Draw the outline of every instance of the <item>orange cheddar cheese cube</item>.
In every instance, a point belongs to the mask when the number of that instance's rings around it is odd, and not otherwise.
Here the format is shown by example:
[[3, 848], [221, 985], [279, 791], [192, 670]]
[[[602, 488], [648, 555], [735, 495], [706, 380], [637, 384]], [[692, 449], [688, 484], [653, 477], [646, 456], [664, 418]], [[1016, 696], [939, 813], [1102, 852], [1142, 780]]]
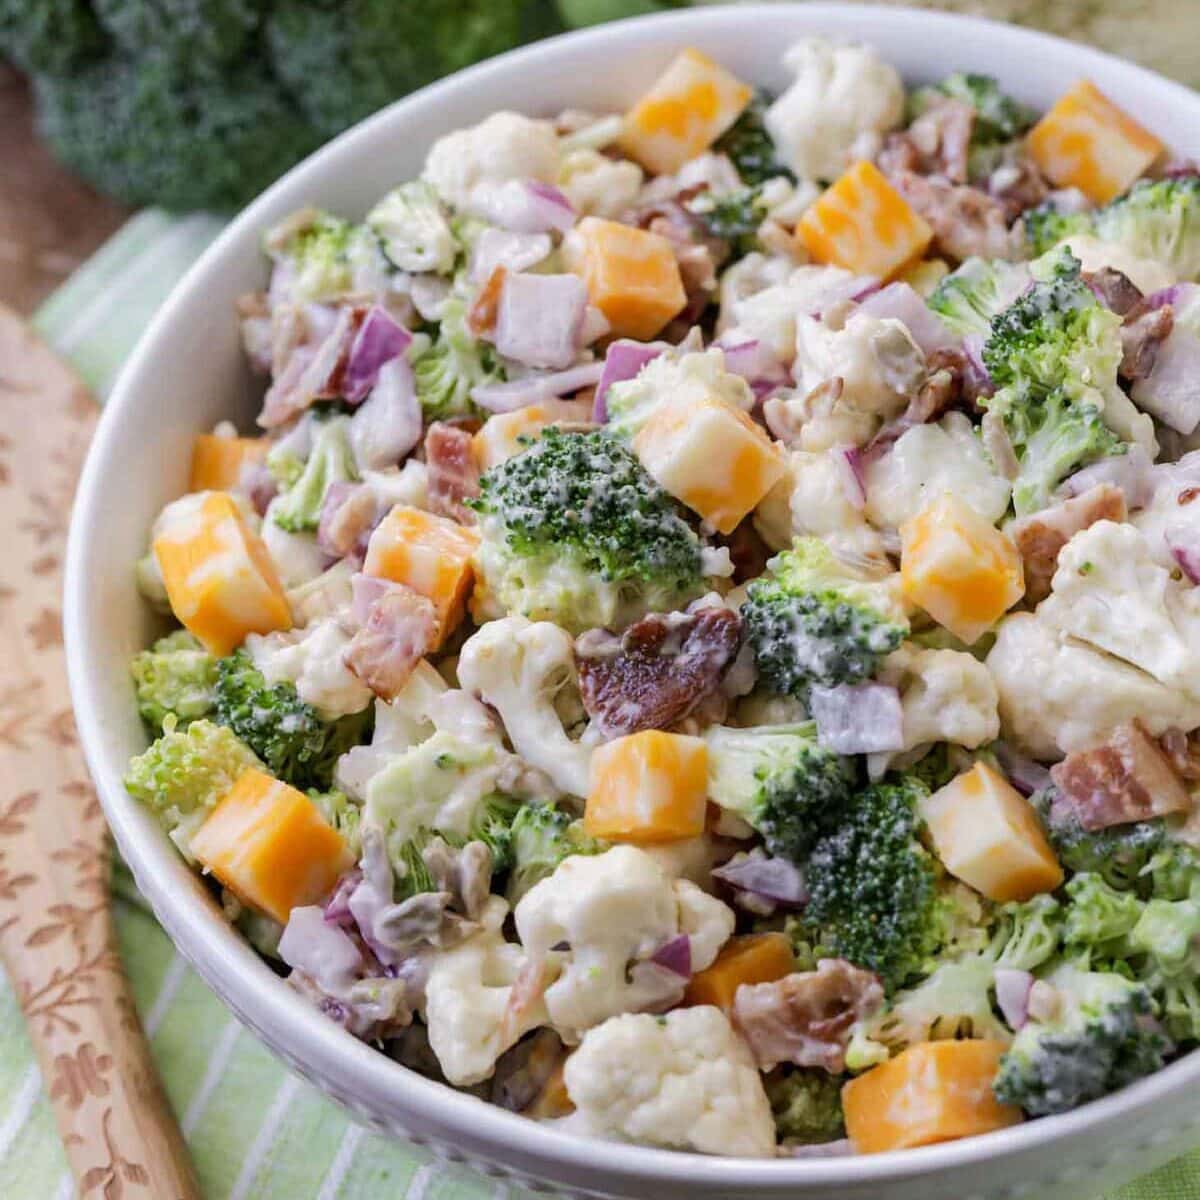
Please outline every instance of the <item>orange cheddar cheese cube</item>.
[[744, 412], [721, 400], [709, 397], [695, 404], [665, 404], [652, 414], [633, 439], [633, 449], [648, 472], [667, 491], [723, 534], [729, 534], [784, 475], [787, 463], [774, 443]]
[[471, 559], [480, 541], [476, 531], [443, 517], [398, 504], [388, 514], [371, 535], [363, 568], [365, 574], [404, 584], [433, 602], [438, 620], [437, 648], [461, 621], [472, 578]]
[[270, 443], [264, 438], [223, 437], [211, 434], [199, 434], [194, 440], [189, 487], [190, 492], [214, 490], [227, 491], [237, 486], [244, 466], [248, 463], [264, 461]]
[[152, 547], [174, 615], [213, 654], [222, 658], [237, 648], [249, 633], [265, 633], [292, 627], [292, 615], [273, 563], [260, 537], [247, 523], [235, 499], [226, 492], [210, 491], [183, 498], [166, 509]]
[[564, 242], [567, 266], [586, 281], [590, 302], [604, 314], [614, 336], [650, 340], [686, 305], [686, 296], [675, 255], [670, 243], [662, 236], [602, 218], [584, 217]]
[[1023, 1119], [1020, 1109], [999, 1103], [992, 1092], [992, 1082], [1007, 1046], [1003, 1041], [979, 1039], [920, 1043], [845, 1084], [841, 1093], [847, 1134], [859, 1153], [875, 1153], [927, 1145], [980, 1134], [1017, 1124]]
[[805, 211], [796, 227], [796, 238], [814, 262], [842, 267], [853, 272], [888, 278], [922, 257], [932, 240], [932, 230], [922, 217], [914, 211], [872, 162], [860, 161], [852, 166]]
[[341, 835], [329, 825], [308, 796], [254, 768], [244, 772], [192, 837], [192, 855], [243, 902], [285, 924], [293, 908], [315, 903], [327, 896], [354, 858]]
[[1043, 832], [1042, 825], [1030, 804], [996, 771], [981, 761], [927, 798], [921, 808], [937, 855], [949, 873], [995, 902], [1024, 901], [1038, 894], [1053, 891], [1063, 882], [1064, 873]]
[[713, 964], [693, 976], [685, 993], [684, 1003], [690, 1005], [710, 1005], [731, 1011], [739, 986], [777, 981], [795, 971], [795, 959], [791, 941], [782, 931], [734, 936], [724, 945]]
[[591, 415], [591, 403], [581, 404], [575, 401], [547, 400], [491, 416], [474, 436], [472, 447], [475, 459], [481, 471], [489, 470], [522, 452], [527, 447], [521, 439], [533, 439], [547, 427], [563, 421], [588, 421]]
[[655, 843], [696, 836], [704, 832], [706, 813], [707, 769], [707, 747], [702, 739], [655, 730], [649, 730], [621, 737], [597, 748], [592, 755], [589, 794], [585, 807], [584, 828], [589, 835], [610, 840], [639, 843]]
[[973, 643], [1024, 595], [1023, 560], [1010, 538], [956, 497], [946, 492], [901, 526], [901, 581], [906, 596], [968, 645]]
[[672, 173], [703, 152], [734, 123], [752, 97], [752, 89], [697, 49], [686, 49], [675, 58], [651, 88], [626, 115], [619, 144], [626, 153], [656, 174]]
[[1096, 203], [1104, 204], [1126, 191], [1164, 151], [1164, 144], [1109, 100], [1089, 80], [1081, 80], [1061, 98], [1029, 132], [1026, 143], [1029, 155], [1056, 187], [1076, 187]]

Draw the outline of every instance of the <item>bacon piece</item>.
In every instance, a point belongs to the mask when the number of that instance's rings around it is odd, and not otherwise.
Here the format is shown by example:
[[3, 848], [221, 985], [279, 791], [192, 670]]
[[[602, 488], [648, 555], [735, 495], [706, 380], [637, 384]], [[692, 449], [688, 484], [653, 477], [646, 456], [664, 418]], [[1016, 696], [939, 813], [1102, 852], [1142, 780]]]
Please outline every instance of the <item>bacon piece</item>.
[[577, 639], [576, 654], [583, 705], [602, 733], [610, 737], [646, 730], [667, 728], [686, 718], [716, 687], [737, 653], [741, 631], [740, 616], [724, 608], [706, 607], [689, 614], [650, 614], [619, 635], [596, 629]]
[[1037, 165], [1032, 159], [1024, 155], [1020, 155], [1003, 163], [992, 172], [986, 183], [987, 193], [1002, 204], [1007, 220], [1014, 221], [1025, 211], [1042, 203], [1049, 195], [1050, 187]]
[[729, 551], [734, 570], [733, 579], [735, 584], [758, 578], [765, 571], [767, 561], [773, 556], [773, 552], [766, 544], [755, 529], [751, 518], [745, 518], [729, 535], [722, 539], [724, 544]]
[[1174, 312], [1169, 304], [1145, 312], [1129, 314], [1121, 330], [1123, 356], [1119, 368], [1119, 374], [1127, 380], [1134, 381], [1147, 378], [1152, 372], [1162, 344], [1172, 332], [1174, 325]]
[[973, 256], [995, 259], [1016, 260], [1024, 254], [1024, 231], [1009, 229], [1004, 205], [978, 188], [954, 184], [943, 178], [921, 176], [912, 171], [899, 171], [891, 174], [891, 182], [910, 206], [926, 220], [934, 232], [936, 250], [959, 262]]
[[1081, 278], [1101, 302], [1112, 311], [1123, 317], [1134, 311], [1143, 299], [1143, 294], [1129, 278], [1117, 269], [1104, 267], [1094, 272], [1083, 272]]
[[1060, 551], [1074, 535], [1100, 520], [1123, 522], [1128, 518], [1124, 491], [1111, 484], [1099, 484], [1076, 497], [1016, 520], [1007, 531], [1023, 557], [1026, 598], [1035, 605], [1049, 595]]
[[1085, 829], [1092, 831], [1192, 809], [1190, 797], [1169, 759], [1140, 723], [1135, 720], [1113, 729], [1104, 745], [1089, 750], [1074, 752], [1051, 768], [1051, 777], [1059, 792], [1054, 805], [1066, 807]]
[[1200, 742], [1196, 733], [1187, 733], [1177, 728], [1168, 729], [1158, 740], [1161, 747], [1174, 769], [1181, 778], [1190, 782], [1200, 781]]
[[916, 169], [922, 174], [939, 174], [955, 184], [966, 184], [968, 177], [968, 154], [975, 118], [975, 109], [961, 101], [947, 97], [934, 100], [910, 126], [907, 133], [915, 151], [919, 165]]
[[317, 533], [317, 544], [324, 553], [335, 559], [351, 556], [362, 557], [366, 540], [381, 516], [375, 495], [365, 484], [340, 481], [330, 484], [323, 498]]
[[464, 428], [443, 422], [434, 422], [428, 429], [424, 444], [425, 458], [428, 471], [427, 488], [430, 511], [453, 519], [464, 525], [475, 524], [475, 513], [462, 502], [479, 494], [479, 467], [474, 455], [472, 435]]
[[733, 1020], [751, 1048], [761, 1069], [768, 1070], [783, 1062], [840, 1073], [844, 1068], [846, 1047], [853, 1024], [877, 1012], [884, 1002], [884, 991], [878, 977], [841, 959], [824, 959], [813, 972], [794, 973], [776, 981], [739, 987], [734, 999]]
[[479, 291], [468, 313], [467, 324], [470, 331], [476, 338], [491, 334], [495, 330], [498, 314], [501, 294], [508, 271], [502, 264], [493, 269], [488, 278]]
[[416, 666], [437, 641], [438, 621], [433, 604], [425, 597], [401, 584], [393, 584], [371, 603], [366, 619], [343, 652], [345, 665], [378, 696], [389, 701], [398, 694]]

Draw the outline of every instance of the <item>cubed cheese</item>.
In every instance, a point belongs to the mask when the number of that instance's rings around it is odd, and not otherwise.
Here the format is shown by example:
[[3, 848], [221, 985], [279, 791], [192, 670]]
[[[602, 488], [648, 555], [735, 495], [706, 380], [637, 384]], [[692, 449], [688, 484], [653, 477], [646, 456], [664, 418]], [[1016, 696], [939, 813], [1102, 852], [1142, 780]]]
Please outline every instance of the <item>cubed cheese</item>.
[[889, 278], [922, 256], [932, 240], [932, 231], [871, 162], [859, 161], [837, 180], [805, 211], [796, 227], [796, 237], [805, 251], [815, 262], [835, 265], [857, 273]]
[[927, 1145], [992, 1131], [1019, 1123], [1023, 1116], [1018, 1108], [1000, 1104], [993, 1094], [992, 1083], [1007, 1045], [999, 1040], [948, 1040], [920, 1043], [843, 1085], [842, 1100], [847, 1133], [858, 1152], [867, 1154]]
[[215, 655], [223, 658], [237, 648], [249, 633], [266, 633], [292, 627], [290, 608], [268, 551], [257, 533], [249, 527], [236, 501], [227, 492], [211, 491], [176, 501], [154, 540], [153, 549], [174, 616]]
[[192, 856], [243, 902], [285, 924], [293, 908], [319, 902], [331, 892], [341, 874], [351, 865], [353, 857], [341, 835], [327, 823], [313, 802], [305, 794], [253, 768], [244, 772], [191, 839]]
[[435, 650], [461, 621], [472, 578], [471, 558], [478, 545], [478, 535], [474, 530], [443, 517], [398, 504], [388, 514], [371, 535], [363, 568], [365, 574], [403, 584], [431, 600], [437, 613], [439, 629]]
[[901, 526], [901, 579], [906, 596], [968, 645], [973, 643], [1022, 597], [1024, 590], [1022, 558], [1010, 539], [958, 498], [946, 492]]
[[1081, 80], [1052, 107], [1027, 135], [1027, 151], [1049, 180], [1061, 188], [1076, 187], [1096, 203], [1106, 203], [1126, 191], [1164, 150], [1163, 144], [1113, 103], [1088, 80]]
[[653, 86], [626, 115], [619, 143], [625, 152], [655, 174], [672, 173], [705, 150], [734, 123], [751, 98], [753, 90], [697, 49], [686, 49], [675, 58]]
[[707, 776], [707, 747], [702, 739], [652, 729], [619, 738], [597, 748], [592, 755], [589, 794], [585, 808], [584, 827], [589, 835], [616, 841], [655, 843], [700, 835], [705, 829]]
[[674, 251], [666, 238], [631, 226], [594, 217], [585, 217], [563, 243], [567, 266], [585, 280], [591, 304], [603, 313], [614, 336], [648, 340], [654, 337], [686, 305], [686, 296]]
[[796, 967], [791, 940], [782, 932], [766, 932], [733, 937], [723, 946], [716, 959], [709, 967], [693, 975], [685, 994], [684, 1003], [691, 1005], [712, 1005], [730, 1012], [739, 987], [778, 980], [794, 972]]
[[969, 771], [962, 773], [923, 802], [921, 809], [937, 854], [949, 873], [996, 902], [1023, 901], [1040, 893], [1053, 891], [1063, 881], [1063, 873], [1033, 808], [1007, 781], [985, 763], [979, 762]]
[[263, 461], [269, 448], [269, 441], [265, 438], [223, 437], [211, 434], [200, 434], [194, 440], [189, 487], [190, 492], [213, 490], [226, 491], [238, 486], [245, 464]]
[[576, 402], [550, 399], [525, 406], [514, 411], [492, 415], [473, 437], [473, 451], [475, 459], [481, 471], [489, 470], [522, 452], [528, 446], [520, 439], [533, 439], [548, 426], [564, 421], [585, 421], [590, 418], [591, 404], [582, 405]]
[[722, 533], [729, 534], [783, 476], [787, 464], [775, 444], [745, 413], [718, 399], [709, 398], [693, 404], [666, 404], [653, 413], [634, 438], [633, 446], [641, 462], [661, 486]]

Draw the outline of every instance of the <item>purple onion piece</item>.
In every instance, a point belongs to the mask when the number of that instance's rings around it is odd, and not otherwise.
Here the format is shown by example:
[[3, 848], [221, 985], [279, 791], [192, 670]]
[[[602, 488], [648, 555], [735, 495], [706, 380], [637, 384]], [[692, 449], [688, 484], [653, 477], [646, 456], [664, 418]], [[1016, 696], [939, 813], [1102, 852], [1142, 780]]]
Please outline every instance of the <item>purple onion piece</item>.
[[565, 396], [599, 382], [604, 365], [598, 362], [585, 364], [559, 372], [531, 376], [498, 384], [476, 386], [471, 392], [471, 398], [476, 404], [492, 413], [509, 412], [539, 401]]
[[372, 607], [378, 599], [396, 585], [390, 581], [358, 572], [351, 576], [350, 580], [352, 597], [351, 606], [351, 618], [360, 626], [366, 623]]
[[325, 991], [335, 992], [348, 987], [363, 964], [362, 955], [346, 932], [335, 923], [327, 921], [321, 907], [314, 905], [293, 908], [279, 943], [279, 956], [288, 965], [307, 974]]
[[1019, 1031], [1028, 1020], [1028, 1004], [1034, 978], [1030, 972], [1009, 968], [995, 968], [994, 977], [997, 1004], [1007, 1024], [1015, 1031]]
[[878, 318], [890, 318], [898, 320], [907, 328], [913, 339], [925, 354], [932, 354], [935, 350], [959, 347], [959, 340], [935, 312], [930, 309], [920, 295], [907, 283], [893, 282], [863, 299], [860, 305], [860, 310]]
[[593, 405], [593, 421], [600, 424], [606, 423], [608, 414], [606, 400], [608, 389], [612, 384], [634, 378], [644, 366], [670, 347], [664, 342], [642, 343], [626, 339], [618, 339], [610, 344], [607, 350], [601, 375], [597, 384]]
[[788, 859], [768, 856], [759, 851], [739, 856], [712, 870], [712, 876], [737, 890], [749, 892], [783, 906], [800, 907], [807, 903], [808, 894], [803, 875], [799, 867]]
[[690, 979], [692, 972], [692, 959], [690, 937], [685, 934], [680, 934], [659, 946], [651, 956], [650, 961], [686, 979]]
[[566, 232], [573, 228], [578, 218], [576, 211], [564, 193], [556, 186], [535, 180], [527, 183], [527, 187], [532, 199], [531, 209], [543, 220], [546, 228]]
[[355, 868], [342, 877], [324, 907], [324, 920], [347, 929], [354, 929], [355, 922], [349, 907], [349, 900], [362, 878], [361, 872]]
[[572, 274], [544, 275], [518, 273], [506, 275], [500, 294], [494, 340], [496, 349], [506, 357], [531, 368], [565, 370], [574, 362], [580, 345], [580, 333], [587, 305], [587, 290], [582, 278]]
[[998, 741], [993, 747], [996, 758], [1010, 783], [1025, 796], [1029, 796], [1049, 785], [1051, 781], [1050, 773], [1044, 766], [1020, 754], [1004, 741]]
[[903, 713], [899, 692], [895, 687], [878, 683], [844, 684], [833, 687], [812, 687], [809, 707], [817, 724], [819, 744], [841, 754], [896, 752], [904, 748]]
[[1112, 484], [1124, 493], [1127, 506], [1131, 509], [1141, 508], [1149, 502], [1155, 490], [1155, 473], [1156, 469], [1147, 451], [1142, 446], [1132, 445], [1124, 455], [1106, 457], [1070, 476], [1062, 485], [1062, 492], [1068, 497], [1078, 496], [1100, 484]]
[[375, 386], [381, 366], [406, 352], [412, 341], [412, 335], [380, 305], [374, 305], [368, 312], [352, 343], [346, 368], [342, 391], [343, 397], [349, 404], [360, 404]]
[[1194, 585], [1200, 582], [1200, 548], [1195, 543], [1194, 533], [1187, 527], [1182, 525], [1173, 525], [1164, 530], [1164, 538], [1172, 557], [1188, 580]]
[[857, 511], [863, 511], [866, 506], [867, 496], [863, 457], [858, 447], [836, 447], [833, 454], [833, 459], [839, 469], [839, 475], [847, 501]]
[[397, 465], [420, 443], [423, 427], [423, 419], [412, 370], [405, 358], [397, 356], [380, 367], [373, 390], [351, 418], [350, 438], [359, 467], [365, 469], [379, 469]]
[[1137, 406], [1184, 436], [1190, 435], [1200, 423], [1200, 339], [1184, 324], [1178, 322], [1158, 348], [1150, 372], [1133, 383], [1131, 394]]

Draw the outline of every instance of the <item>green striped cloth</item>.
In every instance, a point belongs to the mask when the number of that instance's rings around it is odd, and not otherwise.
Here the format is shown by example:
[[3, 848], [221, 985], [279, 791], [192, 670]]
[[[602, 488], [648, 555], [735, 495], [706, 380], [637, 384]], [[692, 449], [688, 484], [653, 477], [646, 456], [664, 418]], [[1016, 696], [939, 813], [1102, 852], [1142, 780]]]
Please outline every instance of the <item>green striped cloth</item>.
[[[464, 1200], [519, 1200], [524, 1193], [433, 1162], [425, 1152], [365, 1132], [309, 1086], [290, 1074], [240, 1025], [176, 953], [164, 932], [134, 899], [131, 886], [119, 876], [115, 905], [123, 958], [168, 1094], [188, 1139], [207, 1200]], [[135, 217], [44, 306], [34, 322], [51, 343], [67, 356], [102, 398], [146, 322], [182, 274], [220, 229], [218, 221], [201, 215], [177, 220], [151, 210]], [[0, 1196], [24, 1200], [68, 1200], [74, 1190], [15, 1001], [0, 977]], [[1112, 1196], [1107, 1200], [1195, 1200], [1200, 1194], [1199, 1151]]]

